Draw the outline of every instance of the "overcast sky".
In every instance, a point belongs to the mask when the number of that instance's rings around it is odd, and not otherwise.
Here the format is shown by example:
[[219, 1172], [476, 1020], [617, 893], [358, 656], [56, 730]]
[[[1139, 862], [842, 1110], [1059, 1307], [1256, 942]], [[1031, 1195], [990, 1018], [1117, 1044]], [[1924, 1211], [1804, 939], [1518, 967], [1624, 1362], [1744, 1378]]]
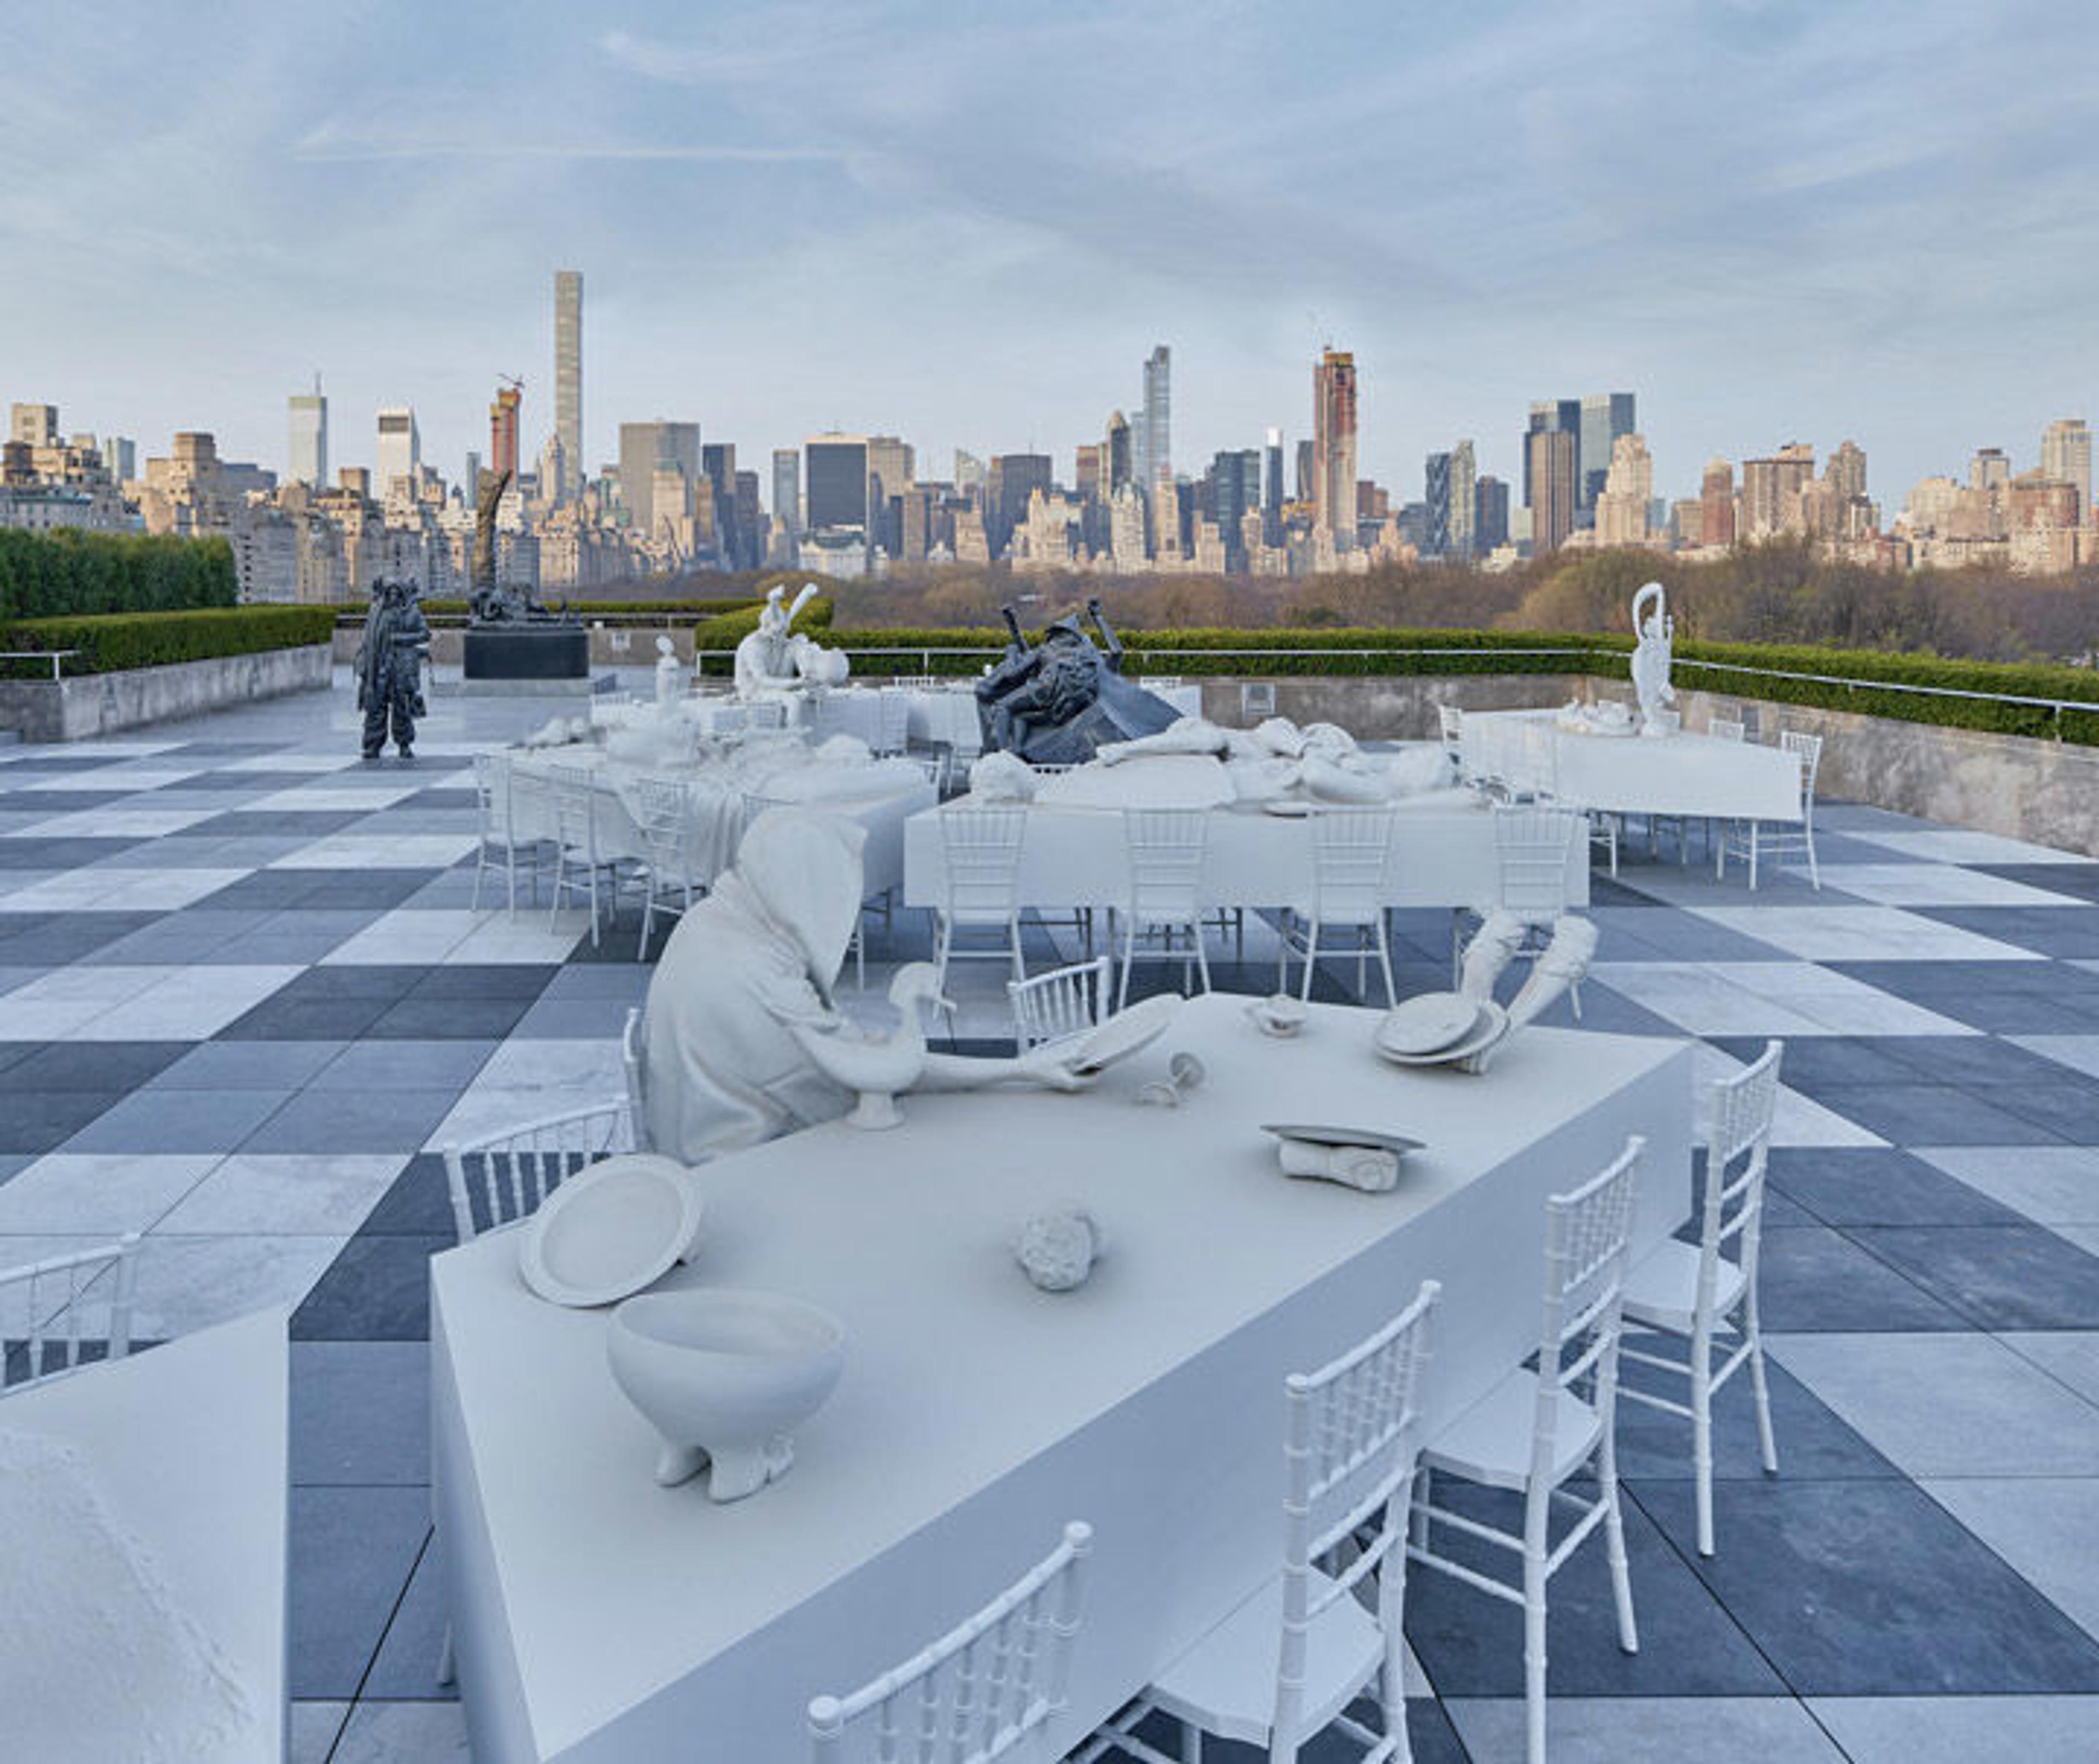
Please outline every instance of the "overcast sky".
[[1068, 482], [1074, 446], [1141, 402], [1141, 361], [1158, 341], [1173, 348], [1174, 463], [1198, 473], [1215, 450], [1308, 433], [1313, 363], [1324, 342], [1354, 351], [1362, 386], [1362, 469], [1418, 498], [1424, 452], [1472, 436], [1483, 469], [1513, 479], [1529, 400], [1631, 389], [1664, 495], [1691, 494], [1704, 460], [1856, 439], [1890, 513], [1914, 481], [1995, 444], [2029, 468], [2048, 419], [2091, 415], [2099, 218], [2091, 95], [2099, 71], [2099, 9], [2077, 0], [1147, 0], [1137, 3], [631, 5], [117, 4], [17, 10], [0, 51], [0, 399], [57, 403], [64, 427], [129, 434], [157, 455], [178, 427], [214, 430], [224, 454], [283, 465], [286, 396], [323, 374], [335, 464], [369, 463], [376, 406], [413, 403], [428, 459], [455, 477], [500, 374], [522, 374], [532, 451], [552, 427], [552, 272], [584, 271], [586, 448], [592, 466], [614, 458], [620, 420], [692, 419], [749, 465], [824, 427], [898, 433], [917, 444], [922, 476], [947, 475], [953, 451], [1050, 451]]

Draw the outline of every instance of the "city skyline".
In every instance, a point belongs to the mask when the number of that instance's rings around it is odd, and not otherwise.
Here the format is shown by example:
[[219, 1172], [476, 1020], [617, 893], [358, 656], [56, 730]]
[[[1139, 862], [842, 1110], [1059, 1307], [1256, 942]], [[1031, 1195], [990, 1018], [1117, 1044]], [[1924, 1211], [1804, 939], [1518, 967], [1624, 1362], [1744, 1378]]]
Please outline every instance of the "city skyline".
[[0, 134], [16, 169], [0, 197], [0, 250], [25, 266], [0, 288], [0, 385], [156, 448], [178, 427], [210, 427], [227, 457], [282, 458], [284, 398], [321, 369], [334, 407], [333, 457], [368, 458], [369, 411], [412, 403], [428, 456], [451, 469], [481, 442], [491, 383], [522, 372], [528, 458], [554, 427], [552, 272], [579, 267], [588, 283], [584, 469], [614, 459], [620, 421], [685, 419], [757, 455], [825, 429], [906, 435], [925, 460], [1046, 448], [1059, 463], [1141, 396], [1133, 369], [1162, 340], [1173, 349], [1176, 465], [1311, 429], [1302, 364], [1331, 343], [1360, 364], [1362, 474], [1415, 495], [1426, 455], [1472, 438], [1481, 471], [1518, 477], [1524, 408], [1569, 386], [1635, 388], [1661, 492], [1691, 495], [1702, 461], [1856, 440], [1887, 500], [1994, 443], [2024, 464], [2043, 424], [2088, 404], [2083, 329], [2064, 319], [2062, 290], [2092, 283], [2096, 189], [2079, 82], [2099, 20], [2031, 5], [2004, 8], [1982, 33], [1965, 7], [1734, 0], [1694, 10], [1623, 0], [1579, 11], [1510, 5], [1435, 24], [1359, 7], [1075, 8], [1023, 21], [914, 7], [755, 5], [716, 24], [645, 7], [612, 27], [528, 3], [486, 18], [238, 8], [205, 18], [121, 6], [129, 25], [88, 39], [51, 20], [17, 33], [0, 78]]

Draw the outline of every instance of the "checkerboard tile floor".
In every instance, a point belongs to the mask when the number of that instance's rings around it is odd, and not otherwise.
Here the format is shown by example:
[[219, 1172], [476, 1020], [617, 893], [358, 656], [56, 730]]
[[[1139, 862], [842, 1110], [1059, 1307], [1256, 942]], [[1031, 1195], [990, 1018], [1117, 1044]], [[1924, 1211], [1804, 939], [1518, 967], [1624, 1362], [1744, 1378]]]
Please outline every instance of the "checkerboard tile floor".
[[[1620, 878], [1595, 881], [1600, 960], [1582, 992], [1588, 1027], [1697, 1039], [1705, 1076], [1735, 1069], [1775, 1035], [1788, 1043], [1762, 1276], [1783, 1475], [1760, 1473], [1745, 1386], [1731, 1387], [1719, 1409], [1717, 1556], [1695, 1555], [1687, 1442], [1667, 1417], [1628, 1408], [1619, 1426], [1643, 1652], [1618, 1653], [1600, 1551], [1584, 1551], [1554, 1583], [1551, 1641], [1555, 1758], [1975, 1761], [2099, 1757], [2099, 862], [1868, 808], [1827, 804], [1820, 816], [1824, 888], [1785, 870], [1755, 893], [1630, 846]], [[618, 1090], [618, 1026], [646, 988], [631, 915], [596, 949], [578, 913], [474, 912], [470, 754], [544, 719], [548, 702], [440, 699], [411, 762], [360, 763], [345, 683], [333, 689], [92, 744], [0, 747], [0, 1265], [135, 1230], [145, 1233], [138, 1332], [161, 1339], [271, 1302], [293, 1306], [291, 1755], [297, 1761], [464, 1758], [459, 1707], [432, 1679], [445, 1614], [428, 1497], [426, 1260], [452, 1241], [438, 1146], [448, 1138]], [[1520, 1618], [1437, 1577], [1409, 1587], [1416, 1756], [1428, 1761], [1520, 1755]], [[1448, 918], [1402, 914], [1395, 956], [1402, 992], [1448, 986]], [[1001, 975], [988, 964], [959, 970], [958, 1045], [991, 1045], [1002, 1032]], [[871, 935], [870, 1012], [895, 962], [926, 953], [926, 929], [908, 913]], [[1274, 984], [1273, 935], [1252, 923], [1244, 959], [1212, 962], [1219, 985], [1256, 993]], [[1329, 963], [1323, 994], [1356, 996], [1353, 964]], [[1072, 952], [1036, 926], [1030, 958]]]

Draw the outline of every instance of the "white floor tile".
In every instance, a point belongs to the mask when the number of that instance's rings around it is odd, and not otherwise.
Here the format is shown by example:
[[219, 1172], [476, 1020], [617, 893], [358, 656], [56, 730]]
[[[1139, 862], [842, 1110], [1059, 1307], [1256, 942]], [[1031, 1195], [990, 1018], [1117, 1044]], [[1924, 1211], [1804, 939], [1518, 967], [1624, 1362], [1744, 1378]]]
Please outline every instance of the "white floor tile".
[[2031, 1696], [2002, 1697], [1811, 1698], [1807, 1705], [1855, 1764], [2088, 1764], [2099, 1755], [2099, 1696]]
[[2039, 961], [2034, 952], [1886, 905], [1779, 905], [1694, 906], [1688, 908], [1704, 918], [1768, 943], [1810, 961], [1911, 960]]
[[403, 908], [385, 913], [368, 926], [338, 945], [323, 958], [325, 965], [433, 965], [442, 961], [475, 928], [475, 916], [464, 909], [429, 909]]
[[454, 1701], [403, 1702], [363, 1701], [354, 1706], [331, 1764], [472, 1764], [463, 1706]]
[[[2099, 1036], [2012, 1036], [2005, 1038], [2031, 1052], [2088, 1076], [2099, 1076]], [[2099, 1131], [2099, 1122], [2094, 1122], [2095, 1131]]]
[[105, 1011], [70, 1032], [68, 1040], [200, 1040], [209, 1038], [304, 970], [293, 965], [227, 965], [187, 969]]
[[[1844, 1757], [1800, 1703], [1789, 1697], [1585, 1698], [1552, 1696], [1547, 1704], [1547, 1742], [1553, 1764], [1688, 1764], [1688, 1761], [1758, 1760], [1759, 1764], [1844, 1764]], [[1516, 1699], [1451, 1699], [1445, 1706], [1467, 1749], [1476, 1759], [1520, 1759], [1525, 1747], [1526, 1704]]]
[[220, 1162], [220, 1154], [156, 1155], [51, 1153], [45, 1155], [0, 1186], [0, 1234], [118, 1234], [148, 1231]]
[[296, 1308], [331, 1264], [347, 1235], [258, 1235], [150, 1236], [142, 1245], [138, 1260], [133, 1331], [139, 1338], [169, 1339], [272, 1304]]
[[446, 869], [473, 851], [477, 839], [472, 833], [457, 834], [345, 834], [325, 838], [274, 861], [272, 869]]
[[2004, 1331], [1996, 1337], [2007, 1347], [2035, 1364], [2092, 1403], [2099, 1405], [2099, 1331]]
[[[235, 1155], [223, 1159], [158, 1222], [161, 1232], [180, 1234], [219, 1234], [347, 1235], [354, 1233], [397, 1177], [407, 1159], [399, 1155]], [[10, 1184], [0, 1188], [0, 1206], [4, 1203]]]
[[1820, 867], [1824, 886], [1870, 902], [1895, 907], [2002, 906], [2061, 907], [2084, 904], [2079, 899], [1951, 864], [1908, 862], [1883, 864], [1824, 863]]
[[1932, 827], [1917, 830], [1846, 829], [1846, 836], [1913, 856], [1956, 864], [1997, 864], [2091, 862], [2088, 856], [1985, 832], [1950, 827]]
[[2050, 1225], [2099, 1225], [2099, 1149], [2080, 1146], [2022, 1146], [2012, 1147], [1969, 1146], [1913, 1148], [1915, 1155], [1987, 1195], [2039, 1222]]

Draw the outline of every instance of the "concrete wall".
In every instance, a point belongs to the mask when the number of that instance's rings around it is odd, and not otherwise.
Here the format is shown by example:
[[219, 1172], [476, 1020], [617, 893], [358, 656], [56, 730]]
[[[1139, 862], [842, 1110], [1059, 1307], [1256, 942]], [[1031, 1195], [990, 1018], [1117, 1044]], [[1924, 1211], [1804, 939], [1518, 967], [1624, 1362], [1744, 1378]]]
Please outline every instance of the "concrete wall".
[[[1683, 689], [1678, 697], [1686, 728], [1701, 730], [1714, 716], [1740, 717], [1749, 708], [1767, 741], [1783, 727], [1824, 737], [1817, 789], [1821, 796], [1864, 803], [1938, 821], [2099, 857], [2099, 749], [2029, 737], [1945, 728]], [[1331, 720], [1367, 740], [1435, 739], [1439, 702], [1480, 710], [1552, 706], [1574, 697], [1633, 698], [1627, 681], [1571, 676], [1441, 676], [1393, 678], [1283, 677], [1268, 680], [1215, 678], [1203, 680], [1205, 715], [1230, 726], [1247, 723], [1242, 688], [1249, 684], [1273, 685], [1275, 712], [1300, 724]]]
[[200, 714], [205, 711], [301, 690], [325, 689], [331, 684], [330, 647], [314, 645], [50, 681], [0, 680], [0, 728], [17, 731], [23, 741], [38, 742], [77, 740]]

